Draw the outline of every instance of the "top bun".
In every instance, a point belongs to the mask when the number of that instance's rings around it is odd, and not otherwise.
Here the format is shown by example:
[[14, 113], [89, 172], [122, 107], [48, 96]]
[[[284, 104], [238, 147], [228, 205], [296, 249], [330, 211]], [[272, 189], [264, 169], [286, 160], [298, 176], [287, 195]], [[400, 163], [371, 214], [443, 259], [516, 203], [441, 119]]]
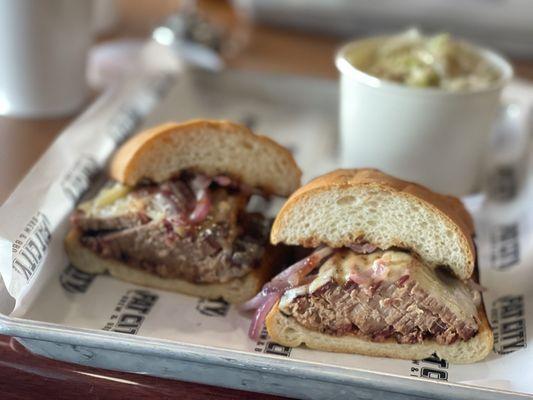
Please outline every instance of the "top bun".
[[300, 186], [301, 172], [289, 151], [269, 138], [253, 134], [246, 126], [226, 121], [193, 120], [181, 124], [169, 123], [157, 126], [136, 135], [121, 146], [112, 160], [110, 172], [112, 178], [128, 186], [133, 186], [144, 180], [160, 183], [176, 175], [182, 170], [189, 169], [211, 176], [225, 174], [265, 193], [281, 196], [288, 196]]
[[472, 275], [476, 258], [473, 240], [474, 228], [472, 219], [460, 200], [454, 197], [435, 193], [420, 185], [394, 178], [374, 169], [353, 169], [349, 170], [337, 170], [319, 177], [302, 187], [291, 196], [279, 212], [271, 231], [271, 241], [275, 244], [282, 242], [286, 244], [314, 247], [324, 244], [334, 248], [342, 247], [359, 242], [369, 242], [383, 249], [398, 247], [410, 250], [419, 255], [429, 267], [446, 266], [460, 279], [467, 279]]

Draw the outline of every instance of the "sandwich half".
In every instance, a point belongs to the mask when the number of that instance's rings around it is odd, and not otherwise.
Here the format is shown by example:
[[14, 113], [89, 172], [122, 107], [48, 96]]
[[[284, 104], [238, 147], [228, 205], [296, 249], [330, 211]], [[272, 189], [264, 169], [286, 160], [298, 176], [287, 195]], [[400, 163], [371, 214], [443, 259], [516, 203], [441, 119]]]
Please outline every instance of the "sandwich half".
[[306, 247], [314, 250], [310, 255], [282, 272], [265, 285], [261, 293], [245, 304], [245, 308], [257, 309], [250, 331], [251, 336], [257, 335], [263, 320], [273, 341], [291, 347], [302, 345], [320, 350], [407, 359], [423, 359], [435, 354], [453, 363], [471, 363], [484, 359], [492, 349], [493, 337], [481, 299], [481, 288], [473, 278], [476, 262], [476, 253], [473, 241], [474, 229], [472, 219], [458, 199], [438, 194], [416, 184], [396, 179], [374, 169], [338, 170], [317, 178], [294, 193], [285, 204], [276, 218], [271, 233], [271, 242]]
[[248, 211], [247, 206], [252, 195], [286, 197], [299, 187], [301, 173], [289, 151], [268, 138], [254, 134], [244, 126], [226, 121], [196, 120], [180, 124], [168, 123], [143, 132], [133, 137], [116, 152], [110, 167], [111, 181], [92, 199], [79, 205], [71, 217], [73, 227], [65, 239], [66, 251], [73, 265], [85, 272], [98, 274], [108, 272], [114, 277], [134, 283], [211, 299], [222, 298], [231, 303], [239, 303], [253, 296], [270, 276], [278, 253], [268, 242], [271, 221], [261, 213]]

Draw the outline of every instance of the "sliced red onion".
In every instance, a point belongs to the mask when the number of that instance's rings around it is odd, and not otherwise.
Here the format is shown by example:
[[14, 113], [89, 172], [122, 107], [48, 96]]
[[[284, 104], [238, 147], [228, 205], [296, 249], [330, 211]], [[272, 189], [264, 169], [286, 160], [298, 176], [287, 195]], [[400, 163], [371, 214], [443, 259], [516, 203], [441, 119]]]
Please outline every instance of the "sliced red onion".
[[480, 292], [484, 292], [487, 291], [487, 288], [483, 287], [483, 286], [476, 282], [472, 279], [468, 279], [466, 283], [467, 283], [468, 287], [472, 290]]
[[363, 286], [367, 286], [373, 282], [372, 275], [368, 272], [371, 270], [366, 270], [368, 271], [361, 272], [357, 271], [353, 272], [349, 275], [349, 279], [353, 282], [359, 285]]
[[353, 243], [346, 246], [356, 253], [364, 254], [368, 254], [374, 252], [378, 247], [370, 243]]
[[371, 270], [372, 268], [372, 273], [371, 277], [375, 280], [380, 281], [384, 280], [387, 276], [389, 272], [389, 268], [387, 267], [386, 262], [382, 259], [376, 259], [372, 265]]
[[410, 278], [410, 276], [406, 274], [406, 275], [401, 276], [395, 283], [396, 286], [401, 287], [403, 286], [406, 281]]
[[190, 182], [190, 186], [192, 190], [193, 190], [197, 197], [198, 200], [199, 198], [199, 193], [208, 188], [212, 181], [210, 178], [205, 175], [201, 174], [196, 174], [192, 180]]
[[272, 309], [281, 296], [281, 293], [271, 293], [266, 296], [263, 303], [257, 309], [252, 321], [250, 325], [248, 334], [251, 339], [257, 340], [264, 324], [266, 318], [271, 309]]
[[301, 282], [303, 285], [312, 283], [318, 276], [318, 274], [314, 274], [312, 275], [308, 275], [303, 278]]
[[258, 309], [265, 301], [270, 294], [275, 293], [283, 294], [285, 290], [290, 287], [287, 281], [284, 282], [280, 280], [276, 281], [272, 280], [272, 281], [266, 283], [258, 294], [251, 299], [241, 305], [240, 308], [245, 311], [254, 310]]
[[167, 182], [162, 183], [159, 187], [160, 192], [166, 194], [164, 195], [169, 195], [173, 194], [173, 187], [171, 183], [167, 181]]
[[302, 278], [311, 272], [320, 262], [334, 253], [334, 249], [327, 247], [323, 247], [318, 249], [310, 255], [289, 267], [272, 279], [272, 283], [279, 281], [288, 282], [291, 287], [297, 286]]
[[208, 215], [211, 208], [211, 203], [208, 188], [212, 181], [212, 179], [202, 174], [196, 174], [190, 183], [190, 186], [194, 193], [195, 193], [196, 201], [195, 207], [189, 216], [189, 221], [193, 223], [199, 223], [203, 221]]
[[290, 287], [296, 287], [305, 275], [315, 268], [316, 265], [311, 263], [308, 259], [306, 264], [305, 262], [301, 269], [297, 271], [288, 277], [287, 281]]
[[224, 187], [229, 186], [233, 184], [233, 181], [228, 177], [223, 175], [219, 175], [214, 177], [213, 180], [215, 182], [219, 185]]
[[190, 222], [195, 223], [200, 223], [206, 218], [209, 213], [211, 209], [211, 203], [207, 189], [203, 189], [201, 194], [197, 201], [194, 209], [189, 216]]
[[265, 301], [270, 294], [274, 293], [283, 294], [290, 286], [288, 282], [279, 280], [277, 281], [272, 280], [264, 285], [261, 291], [255, 296], [251, 299], [241, 305], [240, 308], [245, 311], [254, 310], [258, 309]]
[[381, 258], [375, 260], [370, 268], [363, 271], [355, 271], [350, 274], [349, 277], [350, 280], [362, 286], [369, 286], [376, 283], [380, 283], [385, 280], [389, 272], [389, 268], [386, 264], [386, 261]]
[[307, 257], [294, 264], [280, 273], [269, 282], [264, 285], [262, 290], [253, 298], [249, 300], [240, 307], [243, 310], [256, 310], [249, 332], [250, 337], [254, 339], [257, 337], [266, 317], [268, 313], [287, 289], [294, 287], [300, 284], [302, 279], [314, 269], [323, 260], [333, 254], [334, 250], [326, 247], [317, 250]]
[[264, 289], [257, 294], [251, 299], [240, 305], [239, 308], [244, 311], [256, 310], [257, 309], [265, 302], [266, 297], [269, 293], [263, 288]]

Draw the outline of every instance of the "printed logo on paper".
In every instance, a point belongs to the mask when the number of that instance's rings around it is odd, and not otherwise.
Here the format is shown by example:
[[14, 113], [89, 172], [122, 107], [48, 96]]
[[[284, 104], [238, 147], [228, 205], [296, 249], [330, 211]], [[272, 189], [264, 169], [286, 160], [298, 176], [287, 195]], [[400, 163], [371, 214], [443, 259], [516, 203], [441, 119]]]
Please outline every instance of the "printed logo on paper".
[[509, 224], [504, 224], [495, 226], [490, 233], [491, 251], [490, 257], [492, 267], [498, 269], [505, 269], [510, 267], [519, 263], [520, 259], [519, 225], [518, 223], [513, 223]]
[[64, 270], [60, 276], [60, 282], [62, 286], [67, 292], [74, 293], [86, 293], [89, 287], [92, 283], [96, 275], [87, 273], [82, 271], [78, 269], [72, 265], [68, 265], [66, 269]]
[[221, 299], [214, 300], [204, 299], [199, 299], [196, 308], [201, 314], [206, 316], [213, 317], [225, 317], [229, 311], [230, 305], [225, 300]]
[[108, 123], [109, 135], [117, 145], [129, 137], [140, 125], [144, 116], [153, 103], [162, 98], [168, 91], [174, 78], [174, 74], [162, 72], [156, 75], [146, 83], [140, 100], [133, 103], [127, 104], [120, 109], [114, 118]]
[[448, 369], [449, 365], [447, 361], [438, 357], [435, 353], [432, 356], [422, 360], [413, 360], [412, 365], [410, 371], [410, 376], [423, 378], [435, 380], [446, 381], [448, 380]]
[[527, 347], [526, 332], [526, 325], [524, 309], [524, 301], [522, 295], [514, 295], [512, 296], [504, 296], [497, 299], [493, 302], [491, 314], [491, 324], [493, 328], [494, 338], [494, 351], [498, 354], [508, 354]]
[[100, 170], [97, 162], [92, 156], [86, 155], [82, 155], [74, 164], [72, 167], [67, 173], [61, 182], [61, 187], [65, 195], [75, 203], [89, 187], [91, 182], [91, 178]]
[[27, 281], [28, 283], [36, 270], [41, 264], [47, 251], [51, 238], [50, 222], [46, 215], [39, 211], [26, 225], [12, 245], [13, 259], [12, 269]]
[[113, 117], [109, 123], [109, 135], [117, 145], [121, 143], [130, 136], [141, 123], [143, 115], [134, 105], [128, 104], [120, 109], [117, 114]]
[[495, 169], [492, 174], [490, 174], [488, 182], [488, 196], [492, 199], [498, 201], [508, 201], [513, 199], [518, 194], [518, 184], [519, 180], [517, 176], [517, 169], [511, 165], [503, 165]]
[[284, 346], [271, 341], [269, 339], [268, 333], [265, 327], [263, 327], [258, 340], [254, 349], [255, 352], [270, 354], [281, 356], [289, 357], [291, 353], [291, 347]]
[[103, 329], [103, 330], [135, 335], [139, 330], [146, 317], [152, 309], [159, 297], [158, 295], [150, 291], [137, 289], [138, 290], [129, 290], [126, 294], [122, 296], [108, 322]]

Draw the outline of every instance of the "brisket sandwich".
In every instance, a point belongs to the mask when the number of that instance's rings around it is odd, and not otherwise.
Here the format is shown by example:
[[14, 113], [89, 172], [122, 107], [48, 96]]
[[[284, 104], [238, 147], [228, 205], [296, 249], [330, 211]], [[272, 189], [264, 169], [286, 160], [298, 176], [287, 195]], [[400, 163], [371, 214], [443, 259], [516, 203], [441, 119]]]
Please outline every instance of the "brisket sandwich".
[[256, 135], [244, 126], [228, 122], [196, 120], [181, 124], [168, 123], [138, 134], [123, 145], [114, 156], [110, 168], [111, 182], [92, 199], [79, 205], [71, 217], [73, 227], [65, 241], [67, 255], [76, 267], [88, 273], [103, 273], [107, 271], [113, 276], [129, 282], [206, 298], [222, 298], [231, 303], [241, 302], [253, 296], [270, 276], [277, 252], [272, 250], [268, 242], [271, 221], [260, 213], [246, 211], [251, 195], [288, 197], [299, 185], [301, 173], [289, 151], [268, 138]]
[[250, 331], [250, 336], [256, 336], [265, 320], [268, 332], [274, 342], [293, 347], [304, 344], [313, 349], [406, 359], [422, 359], [435, 354], [454, 363], [469, 363], [481, 360], [492, 350], [493, 337], [481, 299], [481, 288], [472, 278], [475, 271], [476, 255], [473, 239], [474, 231], [472, 219], [459, 200], [453, 197], [437, 194], [419, 185], [390, 177], [376, 170], [362, 169], [358, 170], [338, 170], [317, 178], [294, 193], [285, 204], [276, 218], [271, 233], [271, 242], [302, 246], [314, 250], [309, 256], [285, 270], [264, 286], [262, 292], [243, 306], [249, 309], [257, 309]]

